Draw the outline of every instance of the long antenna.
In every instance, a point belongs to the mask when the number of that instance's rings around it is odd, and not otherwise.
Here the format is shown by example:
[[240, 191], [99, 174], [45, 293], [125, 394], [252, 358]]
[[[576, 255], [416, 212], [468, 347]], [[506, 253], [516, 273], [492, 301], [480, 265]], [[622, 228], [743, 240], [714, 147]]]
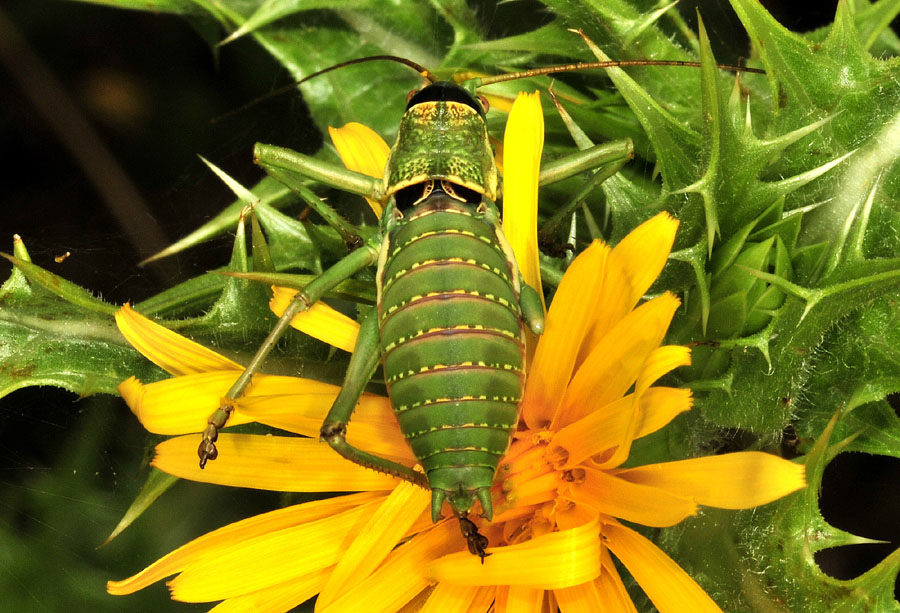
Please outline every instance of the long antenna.
[[[520, 72], [480, 78], [480, 86], [524, 78], [580, 70], [619, 67], [644, 66], [667, 66], [700, 67], [702, 63], [691, 61], [659, 60], [608, 60], [610, 61], [587, 62], [580, 62], [528, 70]], [[728, 65], [716, 65], [717, 68], [734, 72], [746, 72], [760, 74], [767, 74], [761, 69]]]
[[[478, 87], [491, 84], [536, 76], [581, 70], [638, 66], [668, 66], [701, 67], [701, 63], [693, 61], [659, 60], [610, 60], [594, 62], [577, 62], [500, 75], [477, 78]], [[391, 61], [410, 67], [431, 84], [438, 82], [438, 77], [428, 69], [409, 59], [391, 55], [375, 55], [345, 61], [318, 71], [294, 82], [278, 88], [212, 120], [214, 123], [243, 112], [272, 97], [291, 91], [301, 84], [326, 73], [351, 65], [376, 61]], [[743, 72], [765, 74], [765, 70], [724, 64], [718, 64], [717, 68], [734, 72]], [[570, 30], [584, 37], [589, 46], [593, 44], [581, 30]]]
[[318, 71], [294, 82], [278, 88], [250, 101], [239, 107], [214, 119], [210, 123], [215, 123], [232, 116], [241, 113], [258, 104], [275, 96], [291, 91], [301, 84], [314, 78], [337, 69], [356, 64], [377, 61], [391, 61], [405, 65], [415, 70], [430, 83], [435, 83], [438, 79], [430, 70], [408, 59], [391, 55], [374, 55], [345, 61]]
[[[520, 72], [481, 78], [479, 82], [479, 86], [536, 76], [581, 70], [619, 67], [642, 66], [669, 66], [702, 67], [701, 62], [691, 61], [663, 60], [609, 60], [594, 62], [578, 62], [555, 66], [533, 69]], [[766, 74], [764, 70], [760, 69], [724, 64], [716, 64], [717, 68], [734, 72], [744, 72], [760, 74]], [[569, 31], [580, 35], [591, 48], [596, 46], [581, 29], [570, 29]]]

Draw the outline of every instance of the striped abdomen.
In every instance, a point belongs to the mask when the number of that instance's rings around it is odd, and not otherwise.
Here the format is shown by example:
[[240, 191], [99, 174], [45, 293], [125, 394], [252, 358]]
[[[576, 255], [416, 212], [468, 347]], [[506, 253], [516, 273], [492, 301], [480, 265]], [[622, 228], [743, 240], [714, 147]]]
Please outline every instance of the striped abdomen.
[[524, 383], [524, 359], [515, 263], [503, 253], [492, 224], [475, 212], [475, 208], [438, 193], [412, 208], [391, 235], [388, 256], [379, 269], [380, 296], [379, 317], [384, 373], [390, 399], [405, 437], [425, 470], [433, 490], [462, 493], [490, 487], [499, 460], [505, 452], [517, 420], [517, 411]]

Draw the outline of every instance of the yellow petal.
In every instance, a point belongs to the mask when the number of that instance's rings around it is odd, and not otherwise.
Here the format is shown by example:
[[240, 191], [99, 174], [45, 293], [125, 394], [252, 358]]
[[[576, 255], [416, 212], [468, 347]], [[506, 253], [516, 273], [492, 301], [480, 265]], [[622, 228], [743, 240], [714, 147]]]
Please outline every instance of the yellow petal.
[[567, 496], [578, 502], [590, 505], [601, 513], [649, 526], [664, 527], [676, 524], [688, 517], [696, 514], [697, 504], [689, 498], [658, 488], [631, 483], [600, 470], [585, 467], [573, 469], [576, 474], [575, 481], [569, 486]]
[[581, 418], [597, 408], [623, 395], [628, 388], [632, 386], [651, 352], [658, 347], [680, 302], [674, 295], [667, 292], [635, 309], [620, 321], [594, 348], [573, 377], [554, 420], [554, 425], [565, 426]]
[[491, 608], [497, 597], [497, 593], [500, 588], [497, 586], [478, 586], [478, 591], [469, 608], [467, 613], [490, 613]]
[[325, 518], [265, 534], [233, 544], [215, 557], [206, 556], [186, 565], [180, 574], [167, 583], [174, 599], [189, 602], [208, 602], [247, 594], [291, 580], [303, 581], [308, 574], [316, 575], [337, 562], [347, 545], [357, 534], [376, 507], [373, 502]]
[[603, 600], [606, 604], [606, 610], [612, 613], [637, 613], [636, 608], [622, 581], [610, 555], [608, 548], [604, 547], [601, 557], [603, 571], [598, 580]]
[[504, 139], [505, 171], [503, 185], [503, 231], [515, 255], [524, 282], [542, 294], [537, 242], [538, 180], [544, 136], [544, 124], [539, 92], [528, 94], [520, 93], [515, 100], [507, 122]]
[[[150, 432], [167, 435], [200, 432], [205, 429], [210, 414], [218, 408], [221, 399], [240, 374], [239, 369], [180, 376], [144, 385], [137, 379], [132, 377], [122, 382], [117, 389], [139, 421]], [[229, 427], [253, 420], [236, 411], [228, 421]]]
[[640, 395], [661, 377], [676, 368], [691, 365], [691, 353], [688, 347], [676, 345], [668, 345], [655, 348], [646, 359], [635, 383], [635, 392]]
[[236, 410], [258, 422], [294, 433], [310, 437], [316, 437], [327, 413], [337, 396], [337, 391], [333, 392], [300, 394], [283, 394], [237, 398], [234, 403]]
[[593, 508], [587, 505], [575, 502], [559, 494], [556, 499], [556, 505], [554, 517], [557, 525], [560, 530], [567, 530], [584, 524], [596, 517], [597, 511]]
[[[341, 128], [329, 127], [329, 134], [346, 168], [380, 179], [383, 177], [390, 148], [378, 134], [363, 124], [352, 122]], [[382, 207], [380, 203], [367, 197], [366, 199], [376, 215], [380, 217], [382, 212]]]
[[115, 315], [117, 326], [127, 341], [152, 362], [173, 375], [183, 375], [218, 370], [242, 370], [242, 366], [215, 352], [166, 328], [133, 310], [127, 303]]
[[357, 537], [345, 551], [318, 597], [316, 604], [316, 610], [322, 610], [355, 583], [360, 581], [372, 574], [399, 542], [412, 524], [427, 508], [431, 499], [430, 492], [408, 482], [401, 482], [375, 512], [371, 516]]
[[545, 590], [537, 588], [533, 588], [524, 586], [512, 585], [509, 589], [507, 596], [505, 609], [498, 609], [497, 613], [541, 613], [545, 600]]
[[[290, 325], [306, 334], [331, 345], [349, 352], [353, 351], [359, 330], [359, 323], [321, 302], [316, 302], [310, 309], [295, 316], [292, 320]], [[284, 312], [298, 290], [281, 287], [272, 286], [273, 296], [269, 305], [271, 310], [280, 317]]]
[[[460, 586], [444, 583], [439, 583], [432, 592], [419, 613], [467, 613], [478, 595], [483, 588], [476, 586]], [[486, 612], [490, 603], [482, 610]]]
[[611, 256], [611, 264], [624, 270], [631, 283], [632, 293], [628, 307], [632, 308], [647, 291], [659, 275], [667, 260], [673, 244], [679, 222], [667, 213], [662, 212], [634, 229], [614, 247]]
[[612, 328], [631, 312], [633, 306], [630, 302], [630, 296], [634, 293], [630, 280], [621, 268], [612, 264], [610, 249], [604, 268], [599, 278], [600, 284], [596, 297], [589, 303], [589, 313], [585, 322], [579, 351], [575, 363], [574, 372], [578, 370], [591, 352]]
[[426, 532], [418, 534], [410, 541], [395, 549], [377, 571], [345, 592], [321, 613], [392, 613], [415, 597], [430, 585], [426, 570], [430, 562], [441, 555], [464, 546], [459, 531], [458, 522], [452, 519], [441, 523]]
[[687, 611], [694, 613], [713, 613], [722, 611], [693, 579], [670, 558], [650, 541], [636, 532], [618, 523], [604, 525], [603, 532], [608, 547], [625, 566], [656, 607], [662, 613], [679, 613]]
[[607, 612], [607, 604], [603, 599], [600, 584], [600, 577], [595, 580], [571, 587], [554, 590], [554, 594], [562, 613], [592, 613], [600, 611]]
[[[628, 395], [601, 408], [581, 419], [563, 428], [555, 434], [548, 448], [548, 457], [558, 469], [575, 466], [590, 457], [621, 444], [632, 416], [633, 395]], [[658, 430], [667, 424], [677, 415], [692, 408], [691, 390], [665, 387], [655, 387], [647, 390], [640, 398], [640, 418], [634, 438], [640, 438]]]
[[[647, 358], [642, 367], [634, 386], [634, 398], [641, 398], [649, 386], [660, 377], [677, 367], [690, 364], [690, 349], [682, 346], [665, 346], [654, 349]], [[631, 414], [628, 425], [617, 447], [611, 455], [599, 463], [597, 467], [606, 468], [619, 466], [628, 458], [632, 444], [637, 435], [639, 425], [644, 419], [641, 410], [641, 403], [632, 403]]]
[[[317, 438], [322, 424], [340, 389], [336, 386], [327, 386], [333, 388], [324, 392], [316, 391], [293, 394], [252, 395], [242, 397], [234, 402], [237, 411], [245, 418], [309, 437]], [[376, 455], [394, 458], [404, 463], [413, 464], [415, 460], [401, 431], [387, 397], [366, 393], [360, 398], [347, 429], [347, 440], [352, 445]]]
[[503, 487], [508, 503], [518, 507], [542, 503], [552, 500], [556, 497], [558, 487], [560, 483], [560, 475], [556, 472], [548, 472], [533, 478], [531, 474], [522, 479], [511, 478], [504, 480]]
[[238, 543], [266, 534], [338, 514], [361, 505], [382, 500], [386, 495], [382, 492], [363, 492], [300, 504], [255, 516], [228, 525], [195, 539], [163, 557], [139, 573], [125, 580], [108, 582], [107, 591], [115, 596], [133, 593], [183, 569], [187, 565], [207, 557], [214, 559]]
[[318, 593], [333, 568], [327, 567], [318, 572], [309, 574], [247, 594], [230, 598], [210, 609], [210, 613], [244, 613], [248, 611], [265, 611], [273, 613], [290, 611]]
[[556, 589], [577, 585], [596, 578], [600, 572], [600, 543], [598, 522], [595, 517], [591, 522], [570, 530], [548, 533], [516, 545], [488, 548], [489, 555], [481, 565], [479, 558], [466, 552], [459, 552], [443, 557], [432, 564], [429, 573], [433, 580], [457, 584], [478, 585], [516, 585], [544, 589]]
[[620, 471], [617, 476], [628, 481], [653, 487], [691, 497], [699, 504], [728, 509], [745, 509], [765, 504], [805, 487], [805, 472], [803, 464], [797, 464], [770, 454], [759, 452], [740, 452], [650, 465]]
[[577, 356], [584, 338], [585, 331], [590, 322], [593, 305], [599, 296], [609, 249], [603, 242], [596, 241], [574, 260], [566, 272], [555, 295], [545, 323], [545, 330], [539, 342], [528, 376], [522, 407], [523, 418], [530, 429], [540, 429], [549, 426], [571, 377]]
[[[180, 376], [144, 385], [133, 376], [119, 385], [118, 390], [144, 427], [152, 432], [162, 434], [183, 434], [205, 430], [209, 415], [217, 408], [231, 386], [240, 374], [241, 370], [229, 370]], [[251, 403], [256, 396], [275, 398], [294, 395], [317, 398], [330, 395], [331, 403], [338, 393], [339, 387], [312, 380], [292, 377], [257, 374], [253, 378], [245, 396], [236, 403], [236, 408], [228, 422], [228, 427], [252, 421], [268, 422], [264, 419], [265, 415], [245, 413], [243, 406]]]
[[398, 484], [397, 479], [365, 468], [342, 458], [325, 443], [306, 438], [232, 434], [221, 434], [217, 442], [219, 453], [218, 459], [208, 463], [205, 469], [199, 469], [197, 453], [200, 437], [191, 435], [169, 439], [156, 446], [156, 455], [151, 465], [175, 476], [202, 482], [275, 491], [308, 492], [323, 492], [389, 490]]
[[[496, 600], [497, 586], [478, 586], [478, 590], [467, 612], [468, 613], [489, 613], [492, 603]], [[458, 590], [460, 586], [455, 586]]]
[[506, 585], [496, 585], [495, 599], [491, 613], [496, 609], [503, 611], [505, 613], [506, 605], [510, 586]]
[[659, 275], [669, 255], [679, 222], [664, 212], [636, 227], [612, 249], [602, 292], [602, 299], [597, 301], [591, 324], [586, 333], [585, 345], [578, 362], [582, 362], [590, 349], [619, 321], [630, 311]]

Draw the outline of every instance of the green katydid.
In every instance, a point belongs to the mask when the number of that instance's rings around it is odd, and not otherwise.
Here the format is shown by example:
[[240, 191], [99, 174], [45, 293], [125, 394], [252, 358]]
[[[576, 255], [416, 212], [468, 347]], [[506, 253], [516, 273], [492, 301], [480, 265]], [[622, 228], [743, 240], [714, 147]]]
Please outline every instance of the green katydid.
[[[233, 409], [229, 399], [238, 398], [292, 320], [338, 284], [368, 266], [377, 265], [377, 305], [363, 321], [342, 388], [321, 428], [321, 437], [342, 456], [361, 465], [396, 476], [432, 490], [432, 519], [438, 522], [445, 500], [458, 520], [471, 553], [486, 557], [487, 540], [467, 516], [479, 501], [484, 518], [492, 519], [491, 488], [498, 464], [516, 427], [525, 376], [525, 328], [540, 335], [544, 317], [538, 290], [525, 284], [499, 224], [500, 181], [485, 123], [486, 101], [474, 92], [479, 85], [540, 74], [612, 66], [658, 64], [646, 61], [579, 63], [468, 81], [460, 85], [437, 81], [429, 71], [409, 61], [386, 55], [343, 63], [389, 59], [415, 68], [430, 83], [411, 93], [382, 179], [377, 179], [283, 148], [257, 144], [255, 160], [275, 177], [287, 170], [342, 190], [376, 200], [384, 205], [377, 233], [298, 292], [217, 411], [211, 416], [198, 451], [201, 467], [218, 456], [215, 441]], [[362, 392], [378, 365], [382, 363], [389, 396], [402, 430], [424, 472], [352, 447], [345, 439], [347, 426]], [[632, 155], [630, 140], [596, 146], [544, 166], [539, 181], [543, 186], [604, 165], [620, 165]], [[689, 62], [662, 62], [669, 65], [697, 65]], [[316, 207], [329, 208], [319, 200]]]

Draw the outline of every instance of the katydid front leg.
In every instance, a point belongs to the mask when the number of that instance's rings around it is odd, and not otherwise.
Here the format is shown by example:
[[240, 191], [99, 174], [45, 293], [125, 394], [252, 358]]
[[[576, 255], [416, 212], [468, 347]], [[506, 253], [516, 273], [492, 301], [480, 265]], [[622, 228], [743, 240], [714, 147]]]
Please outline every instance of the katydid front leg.
[[292, 171], [340, 190], [370, 198], [379, 201], [383, 200], [382, 187], [382, 182], [378, 179], [302, 154], [286, 148], [257, 143], [254, 149], [254, 161], [265, 170], [276, 169]]
[[[234, 408], [234, 400], [242, 395], [252, 378], [296, 315], [307, 310], [324, 295], [340, 283], [364, 268], [376, 262], [381, 244], [381, 237], [376, 235], [365, 244], [342, 259], [297, 293], [246, 368], [229, 390], [219, 407], [209, 418], [198, 451], [201, 468], [205, 467], [207, 461], [216, 459], [218, 453], [215, 445], [219, 432], [225, 425]], [[255, 160], [265, 169], [279, 169], [291, 171], [323, 182], [334, 187], [375, 199], [381, 199], [381, 181], [283, 148], [259, 144], [255, 148]]]
[[210, 417], [198, 450], [201, 469], [208, 460], [213, 460], [218, 456], [215, 444], [219, 431], [223, 428], [234, 408], [233, 401], [241, 396], [252, 378], [277, 342], [288, 328], [292, 319], [298, 314], [307, 310], [325, 294], [346, 279], [376, 262], [381, 239], [376, 236], [361, 247], [343, 258], [297, 293], [246, 368], [229, 390], [221, 405]]

